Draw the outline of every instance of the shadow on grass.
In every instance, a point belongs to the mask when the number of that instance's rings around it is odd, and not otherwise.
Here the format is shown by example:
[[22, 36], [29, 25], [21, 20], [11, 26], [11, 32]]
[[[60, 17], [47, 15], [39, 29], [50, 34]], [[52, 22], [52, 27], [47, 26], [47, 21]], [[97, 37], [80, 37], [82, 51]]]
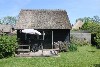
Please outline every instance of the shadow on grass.
[[92, 66], [96, 67], [100, 67], [100, 64], [95, 64]]
[[90, 52], [94, 53], [96, 51], [87, 51]]

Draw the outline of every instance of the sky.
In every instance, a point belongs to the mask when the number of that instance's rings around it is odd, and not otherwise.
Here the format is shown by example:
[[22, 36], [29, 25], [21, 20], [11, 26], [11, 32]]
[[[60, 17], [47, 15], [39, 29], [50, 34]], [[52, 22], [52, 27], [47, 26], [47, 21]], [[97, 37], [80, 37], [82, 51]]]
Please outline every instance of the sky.
[[21, 9], [61, 9], [66, 10], [70, 20], [71, 24], [74, 24], [76, 20], [76, 19], [86, 17], [91, 17], [96, 16], [96, 15], [100, 17], [100, 0], [0, 0], [0, 18], [2, 18], [6, 16], [18, 16], [19, 13]]

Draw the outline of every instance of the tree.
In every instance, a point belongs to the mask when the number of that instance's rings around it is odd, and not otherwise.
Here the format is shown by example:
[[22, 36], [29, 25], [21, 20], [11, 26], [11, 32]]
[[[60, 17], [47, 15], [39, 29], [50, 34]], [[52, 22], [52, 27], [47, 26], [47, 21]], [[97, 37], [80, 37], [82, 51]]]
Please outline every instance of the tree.
[[94, 16], [93, 20], [96, 22], [100, 22], [100, 17], [98, 16]]
[[1, 18], [0, 20], [0, 24], [2, 24]]
[[87, 30], [92, 33], [100, 33], [100, 24], [92, 22], [85, 22], [82, 27], [81, 29], [83, 30]]
[[17, 20], [17, 17], [7, 16], [8, 17], [4, 17], [2, 20], [2, 24], [8, 24], [15, 25]]
[[[100, 48], [100, 23], [97, 22], [99, 22], [98, 19], [98, 18], [93, 19], [95, 18], [86, 18], [84, 20], [85, 22], [82, 27], [81, 29], [83, 30], [87, 30], [92, 33], [93, 37], [92, 35], [92, 40], [94, 44], [95, 42], [95, 45], [98, 45], [96, 46]], [[88, 19], [88, 21], [86, 20]]]
[[83, 18], [78, 18], [80, 19], [76, 19], [76, 22], [79, 20], [83, 22]]

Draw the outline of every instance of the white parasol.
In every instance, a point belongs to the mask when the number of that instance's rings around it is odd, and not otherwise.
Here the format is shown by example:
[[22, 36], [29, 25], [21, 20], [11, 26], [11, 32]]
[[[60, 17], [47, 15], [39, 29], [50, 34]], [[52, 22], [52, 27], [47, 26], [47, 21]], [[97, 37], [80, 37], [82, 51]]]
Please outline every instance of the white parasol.
[[26, 29], [22, 30], [23, 33], [34, 34], [40, 35], [42, 34], [38, 31], [33, 29]]

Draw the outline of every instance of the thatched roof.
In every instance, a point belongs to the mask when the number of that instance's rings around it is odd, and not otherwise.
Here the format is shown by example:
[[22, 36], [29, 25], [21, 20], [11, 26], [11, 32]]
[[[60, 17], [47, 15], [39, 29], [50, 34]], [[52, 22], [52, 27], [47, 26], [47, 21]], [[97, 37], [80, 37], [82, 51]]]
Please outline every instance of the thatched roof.
[[21, 10], [19, 14], [19, 18], [16, 24], [15, 30], [16, 29], [24, 29], [28, 28], [39, 29], [71, 29], [71, 24], [70, 24], [68, 16], [66, 11], [64, 10], [47, 10], [41, 9], [39, 10]]
[[85, 22], [83, 22], [80, 20], [78, 20], [72, 28], [74, 31], [74, 29], [77, 30], [81, 28], [84, 23]]
[[11, 32], [12, 28], [12, 26], [11, 25], [1, 24], [0, 25], [0, 33], [1, 35], [4, 31], [4, 33], [7, 32]]

